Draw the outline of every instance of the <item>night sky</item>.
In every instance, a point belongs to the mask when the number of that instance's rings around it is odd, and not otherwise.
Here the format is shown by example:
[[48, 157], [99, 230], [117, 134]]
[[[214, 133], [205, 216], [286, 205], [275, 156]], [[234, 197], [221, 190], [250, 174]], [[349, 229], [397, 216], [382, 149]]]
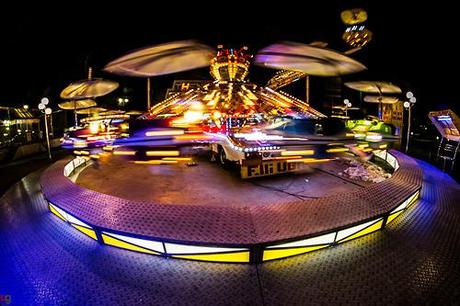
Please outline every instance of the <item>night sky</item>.
[[[101, 68], [110, 61], [131, 50], [149, 45], [183, 39], [195, 39], [215, 47], [218, 43], [237, 48], [246, 44], [252, 52], [272, 43], [285, 40], [307, 43], [314, 41], [326, 41], [332, 49], [343, 51], [349, 49], [340, 38], [345, 28], [340, 19], [340, 13], [343, 9], [361, 7], [367, 10], [369, 17], [367, 26], [375, 35], [366, 49], [352, 56], [368, 66], [368, 71], [351, 76], [343, 77], [343, 81], [365, 79], [390, 81], [401, 86], [405, 90], [412, 90], [418, 99], [415, 111], [419, 116], [425, 116], [428, 110], [450, 108], [460, 112], [457, 96], [458, 79], [452, 77], [458, 70], [455, 24], [458, 17], [452, 4], [444, 4], [438, 1], [429, 5], [419, 1], [409, 4], [398, 1], [321, 1], [317, 4], [281, 1], [274, 3], [249, 4], [236, 1], [206, 3], [198, 1], [190, 2], [186, 5], [175, 1], [164, 2], [154, 1], [148, 5], [143, 1], [137, 5], [108, 3], [96, 5], [82, 2], [68, 3], [61, 7], [49, 7], [33, 6], [3, 9], [0, 23], [1, 39], [2, 79], [0, 95], [0, 105], [17, 105], [28, 104], [34, 107], [43, 95], [51, 97], [52, 106], [60, 102], [59, 93], [69, 82], [86, 78], [88, 65], [95, 68], [95, 76], [118, 80], [121, 84], [120, 89], [107, 97], [100, 99], [99, 104], [110, 105], [121, 95], [128, 95], [132, 100], [130, 109], [141, 109], [145, 108], [145, 79], [123, 78], [102, 72]], [[183, 73], [153, 78], [153, 101], [159, 101], [174, 79], [206, 79], [210, 77], [206, 68]], [[253, 67], [250, 79], [261, 86], [276, 71]], [[312, 104], [321, 103], [313, 99]], [[354, 95], [344, 90], [345, 94]]]

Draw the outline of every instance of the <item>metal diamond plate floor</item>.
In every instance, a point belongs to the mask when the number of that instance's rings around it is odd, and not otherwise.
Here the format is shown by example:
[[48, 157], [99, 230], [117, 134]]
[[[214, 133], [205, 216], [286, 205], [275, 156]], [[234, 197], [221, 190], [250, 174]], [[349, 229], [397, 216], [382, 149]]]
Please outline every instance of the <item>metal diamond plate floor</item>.
[[419, 162], [424, 172], [421, 200], [386, 229], [330, 249], [258, 265], [219, 264], [166, 259], [100, 245], [67, 225], [48, 212], [38, 185], [39, 172], [29, 175], [7, 192], [0, 200], [0, 295], [11, 295], [11, 305], [201, 305], [255, 305], [373, 304], [457, 304], [460, 297], [460, 186], [435, 168], [423, 162]]

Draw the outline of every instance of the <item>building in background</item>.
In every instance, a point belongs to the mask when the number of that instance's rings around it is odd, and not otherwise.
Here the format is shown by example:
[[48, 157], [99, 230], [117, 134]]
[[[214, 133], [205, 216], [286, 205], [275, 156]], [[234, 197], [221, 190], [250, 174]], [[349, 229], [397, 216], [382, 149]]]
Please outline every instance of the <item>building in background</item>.
[[391, 104], [383, 104], [383, 119], [384, 123], [391, 124], [396, 128], [395, 134], [401, 139], [403, 126], [404, 112], [403, 102], [401, 101]]

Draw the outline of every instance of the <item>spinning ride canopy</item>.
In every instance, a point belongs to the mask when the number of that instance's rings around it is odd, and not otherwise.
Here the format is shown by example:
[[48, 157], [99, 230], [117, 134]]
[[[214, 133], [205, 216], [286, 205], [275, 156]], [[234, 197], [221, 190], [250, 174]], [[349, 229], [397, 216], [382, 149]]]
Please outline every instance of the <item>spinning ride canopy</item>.
[[91, 99], [85, 99], [81, 100], [73, 100], [60, 103], [58, 105], [61, 109], [68, 110], [75, 110], [84, 109], [96, 106], [97, 105], [95, 101]]
[[256, 56], [255, 63], [258, 65], [277, 69], [290, 70], [302, 72], [316, 76], [336, 76], [358, 72], [367, 69], [364, 65], [355, 60], [350, 58], [339, 52], [327, 49], [315, 47], [310, 45], [290, 42], [284, 42], [271, 45], [261, 50]]
[[134, 110], [130, 110], [132, 111], [128, 111], [124, 114], [132, 116], [138, 115], [141, 115], [145, 113], [142, 111]]
[[258, 116], [262, 118], [285, 116], [308, 118], [321, 118], [325, 116], [311, 107], [306, 103], [298, 99], [281, 92], [277, 92], [267, 87], [263, 88], [250, 83], [242, 84], [228, 84], [211, 83], [201, 88], [190, 90], [185, 93], [173, 96], [154, 106], [146, 116], [150, 118], [175, 117], [180, 116], [195, 122], [210, 119], [215, 121], [227, 117], [246, 117]]
[[75, 112], [78, 114], [87, 114], [85, 115], [95, 114], [106, 111], [107, 109], [99, 107], [89, 107], [91, 108], [80, 109]]
[[220, 46], [216, 56], [211, 61], [210, 72], [215, 80], [200, 87], [176, 94], [170, 97], [151, 108], [149, 112], [138, 119], [152, 119], [169, 118], [174, 126], [183, 126], [199, 124], [222, 125], [224, 119], [235, 118], [250, 119], [251, 122], [255, 117], [257, 122], [268, 122], [272, 118], [286, 116], [298, 118], [320, 118], [325, 116], [312, 108], [306, 103], [294, 97], [267, 87], [260, 87], [246, 81], [251, 56], [245, 53], [246, 48], [237, 49], [224, 49]]
[[61, 98], [65, 99], [78, 100], [103, 96], [113, 91], [118, 88], [119, 84], [116, 82], [107, 80], [99, 79], [86, 79], [88, 80], [83, 80], [72, 83], [65, 88], [60, 94]]
[[119, 110], [107, 110], [105, 111], [100, 113], [99, 115], [103, 116], [112, 115], [118, 115], [125, 114], [125, 111]]
[[111, 62], [105, 66], [104, 70], [113, 73], [121, 75], [130, 76], [147, 77], [163, 75], [178, 72], [204, 67], [209, 66], [210, 62], [214, 55], [213, 49], [205, 45], [192, 41], [176, 41], [140, 49], [123, 56]]
[[345, 83], [345, 86], [349, 87], [349, 88], [368, 93], [377, 93], [381, 94], [390, 93], [402, 93], [402, 92], [401, 88], [393, 84], [388, 82], [376, 81], [357, 81], [353, 82], [349, 82]]
[[394, 104], [400, 100], [396, 97], [384, 96], [372, 96], [366, 95], [363, 100], [366, 102], [373, 103]]

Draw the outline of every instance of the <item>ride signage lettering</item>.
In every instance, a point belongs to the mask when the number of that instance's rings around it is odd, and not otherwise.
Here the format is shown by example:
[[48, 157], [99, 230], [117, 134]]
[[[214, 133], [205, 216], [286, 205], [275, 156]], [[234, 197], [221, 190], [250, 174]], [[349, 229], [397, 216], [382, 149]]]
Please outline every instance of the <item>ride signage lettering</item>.
[[298, 163], [289, 163], [286, 161], [271, 161], [267, 162], [264, 162], [259, 165], [255, 166], [241, 166], [241, 178], [251, 178], [263, 176], [275, 175], [281, 173], [285, 173], [294, 171], [298, 169], [299, 165]]

